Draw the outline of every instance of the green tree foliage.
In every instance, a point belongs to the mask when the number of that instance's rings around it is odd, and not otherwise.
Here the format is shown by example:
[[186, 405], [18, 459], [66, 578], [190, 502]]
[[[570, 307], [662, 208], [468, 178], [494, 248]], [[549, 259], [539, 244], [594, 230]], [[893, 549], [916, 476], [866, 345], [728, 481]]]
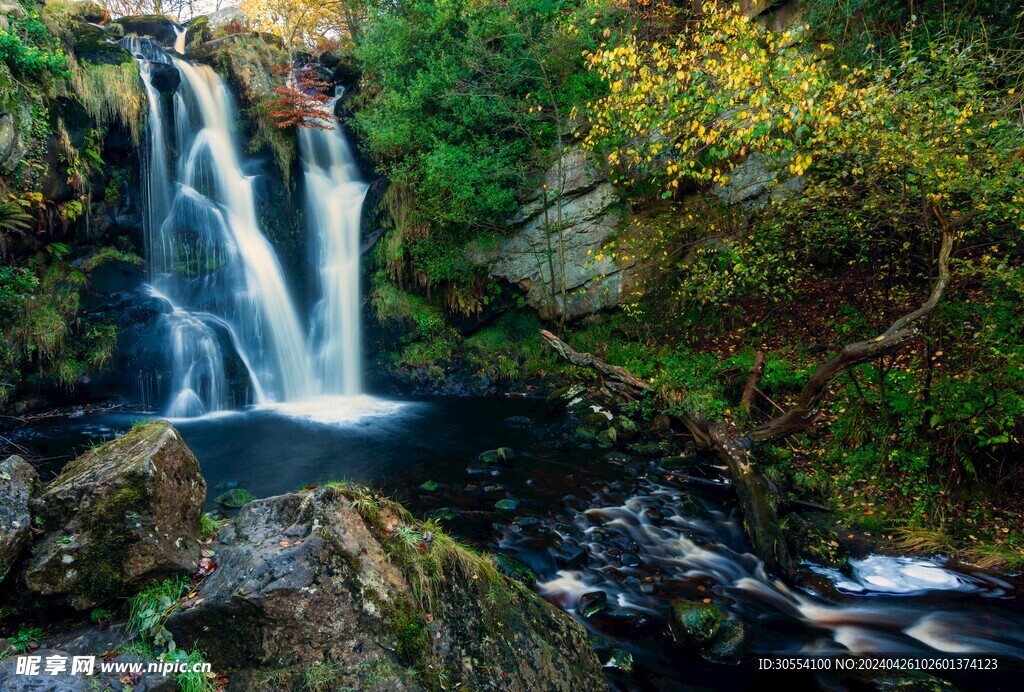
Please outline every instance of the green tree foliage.
[[8, 16], [8, 27], [0, 30], [0, 58], [15, 76], [25, 78], [40, 78], [47, 74], [64, 74], [67, 62], [58, 40], [53, 36], [42, 21], [39, 5], [31, 0], [19, 0], [19, 5], [23, 11], [20, 16], [13, 13]]
[[[800, 371], [847, 343], [873, 336], [896, 316], [918, 306], [934, 281], [936, 252], [943, 232], [956, 236], [953, 284], [920, 338], [902, 354], [860, 367], [838, 384], [828, 417], [835, 433], [822, 451], [835, 466], [834, 476], [854, 485], [867, 479], [884, 491], [890, 491], [918, 517], [933, 517], [960, 480], [1015, 484], [1018, 472], [1010, 471], [1024, 444], [1024, 348], [1019, 317], [1024, 216], [1024, 136], [1019, 113], [1021, 74], [1013, 46], [1014, 14], [994, 31], [977, 15], [932, 14], [911, 24], [892, 25], [886, 12], [868, 3], [841, 3], [843, 9], [856, 5], [879, 42], [841, 41], [836, 47], [811, 40], [825, 29], [842, 39], [837, 4], [816, 2], [814, 17], [831, 10], [830, 20], [780, 34], [722, 4], [707, 4], [688, 32], [645, 40], [629, 34], [591, 54], [589, 64], [608, 83], [608, 94], [592, 103], [593, 128], [586, 139], [648, 205], [647, 191], [660, 188], [676, 201], [661, 213], [638, 217], [606, 251], [637, 256], [648, 269], [627, 312], [634, 320], [627, 332], [647, 347], [630, 357], [630, 366], [654, 380], [669, 396], [676, 387], [692, 394], [684, 406], [732, 417], [745, 370], [732, 358], [797, 338], [768, 359], [792, 358]], [[731, 208], [713, 195], [755, 151], [777, 186], [786, 182], [788, 194], [766, 195], [763, 210]], [[786, 404], [802, 385], [799, 377], [766, 391], [764, 417]], [[838, 305], [835, 314], [818, 314], [815, 303]], [[657, 345], [670, 338], [682, 341], [675, 349]], [[717, 352], [719, 367], [706, 361], [708, 351]], [[824, 285], [842, 293], [826, 300]], [[700, 196], [682, 199], [683, 188]]]
[[523, 187], [531, 170], [548, 157], [559, 123], [553, 112], [568, 114], [573, 106], [598, 93], [600, 81], [583, 68], [582, 51], [595, 47], [602, 24], [590, 24], [591, 18], [611, 13], [579, 0], [518, 0], [493, 2], [403, 0], [382, 6], [368, 17], [355, 52], [363, 72], [361, 104], [355, 120], [368, 149], [396, 186], [404, 187], [405, 238], [415, 270], [425, 282], [469, 279], [461, 248], [466, 240], [481, 229], [500, 227], [515, 208], [517, 191]]

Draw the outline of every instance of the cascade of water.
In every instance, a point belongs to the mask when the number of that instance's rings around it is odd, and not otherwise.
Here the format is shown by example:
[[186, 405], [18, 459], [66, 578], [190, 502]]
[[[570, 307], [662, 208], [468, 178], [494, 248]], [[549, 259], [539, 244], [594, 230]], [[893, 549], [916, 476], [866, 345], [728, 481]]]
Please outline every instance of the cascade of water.
[[178, 55], [184, 55], [186, 46], [187, 30], [185, 26], [175, 24], [173, 27], [175, 34], [175, 41], [173, 49]]
[[306, 193], [306, 206], [311, 231], [316, 242], [320, 299], [314, 307], [311, 323], [311, 342], [316, 360], [317, 372], [325, 393], [352, 396], [361, 392], [360, 357], [359, 286], [360, 228], [361, 210], [368, 186], [359, 179], [359, 171], [343, 132], [331, 115], [335, 101], [325, 104], [325, 117], [320, 126], [301, 128], [299, 138]]
[[[260, 229], [256, 213], [252, 178], [244, 174], [238, 147], [232, 135], [233, 103], [226, 86], [211, 69], [169, 56], [150, 42], [126, 38], [126, 46], [137, 57], [150, 106], [150, 130], [145, 170], [147, 251], [152, 288], [174, 307], [163, 321], [173, 384], [167, 414], [174, 416], [193, 416], [229, 407], [223, 344], [229, 343], [248, 373], [250, 393], [257, 403], [300, 399], [317, 393], [307, 340], [287, 287], [278, 258]], [[154, 63], [171, 64], [181, 74], [181, 84], [173, 99], [173, 140], [163, 97], [153, 86], [151, 77]], [[178, 154], [175, 165], [167, 154], [172, 145]]]
[[[590, 562], [586, 570], [567, 568], [539, 586], [540, 593], [565, 608], [577, 607], [586, 594], [602, 591], [610, 605], [649, 617], [660, 617], [666, 593], [689, 593], [694, 584], [719, 595], [741, 619], [771, 627], [772, 620], [797, 620], [825, 636], [802, 636], [762, 645], [781, 651], [796, 645], [803, 653], [920, 654], [975, 652], [1024, 659], [1024, 627], [1010, 615], [974, 612], [923, 604], [865, 598], [836, 602], [813, 592], [790, 587], [767, 574], [763, 563], [752, 554], [733, 550], [743, 544], [741, 528], [721, 514], [717, 514], [671, 487], [645, 481], [643, 493], [625, 497], [596, 495], [594, 505], [574, 515], [575, 529], [556, 529], [561, 537], [585, 546]], [[1012, 594], [1013, 586], [987, 574], [954, 572], [935, 561], [875, 556], [862, 560], [850, 560], [850, 575], [822, 568], [816, 570], [834, 580], [843, 592], [897, 596], [947, 591], [982, 594], [996, 600]], [[525, 540], [508, 529], [498, 545], [509, 552]], [[635, 555], [634, 561], [624, 560], [624, 553]], [[707, 512], [703, 518], [687, 516]]]

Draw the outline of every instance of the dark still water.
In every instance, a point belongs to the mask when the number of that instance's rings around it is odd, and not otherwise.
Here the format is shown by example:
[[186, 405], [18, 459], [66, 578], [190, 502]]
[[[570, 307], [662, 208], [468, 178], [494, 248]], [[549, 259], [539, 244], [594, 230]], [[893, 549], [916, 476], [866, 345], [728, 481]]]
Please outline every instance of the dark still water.
[[[1019, 581], [938, 560], [870, 556], [838, 571], [808, 565], [801, 583], [789, 584], [776, 580], [750, 552], [727, 483], [712, 463], [692, 467], [687, 485], [661, 471], [654, 459], [591, 448], [576, 441], [563, 415], [549, 416], [545, 403], [538, 400], [465, 398], [391, 401], [362, 397], [351, 399], [328, 399], [174, 422], [200, 461], [209, 487], [209, 509], [215, 496], [235, 486], [262, 498], [338, 478], [380, 487], [400, 497], [416, 514], [437, 516], [456, 535], [528, 566], [537, 575], [537, 591], [584, 622], [606, 661], [609, 683], [617, 689], [747, 689], [778, 683], [833, 689], [872, 689], [897, 680], [908, 689], [930, 688], [933, 682], [910, 673], [765, 672], [757, 657], [803, 653], [921, 656], [962, 655], [998, 657], [998, 670], [935, 673], [962, 689], [1017, 689], [1024, 655], [1024, 602]], [[140, 413], [104, 413], [51, 419], [3, 433], [41, 458], [40, 473], [53, 477], [67, 458], [148, 418]], [[746, 628], [740, 665], [724, 665], [674, 647], [668, 635], [668, 614], [674, 602], [708, 600]], [[514, 458], [485, 464], [479, 454], [500, 447], [514, 449]]]

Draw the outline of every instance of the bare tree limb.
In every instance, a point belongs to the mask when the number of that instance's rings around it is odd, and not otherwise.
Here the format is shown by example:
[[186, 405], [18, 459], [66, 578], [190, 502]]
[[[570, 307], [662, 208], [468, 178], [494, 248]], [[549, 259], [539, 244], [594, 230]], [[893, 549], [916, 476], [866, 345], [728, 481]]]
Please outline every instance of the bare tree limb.
[[836, 379], [862, 363], [893, 354], [919, 335], [920, 323], [933, 312], [946, 290], [950, 280], [950, 262], [954, 240], [954, 224], [944, 224], [938, 261], [938, 277], [928, 298], [919, 308], [899, 318], [881, 334], [869, 340], [846, 345], [832, 358], [818, 366], [800, 394], [795, 405], [782, 415], [758, 427], [752, 434], [755, 440], [775, 440], [805, 430], [812, 424], [818, 405]]

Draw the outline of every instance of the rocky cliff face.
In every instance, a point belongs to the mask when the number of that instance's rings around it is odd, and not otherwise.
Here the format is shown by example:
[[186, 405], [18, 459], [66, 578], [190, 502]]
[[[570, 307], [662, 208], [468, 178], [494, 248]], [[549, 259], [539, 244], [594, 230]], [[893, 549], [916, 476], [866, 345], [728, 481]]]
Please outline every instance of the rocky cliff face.
[[599, 172], [591, 155], [578, 147], [571, 147], [545, 173], [542, 185], [533, 191], [511, 221], [515, 230], [494, 249], [471, 248], [470, 253], [474, 260], [488, 265], [490, 276], [516, 285], [526, 292], [528, 302], [546, 319], [556, 319], [563, 315], [571, 320], [617, 305], [630, 286], [632, 263], [620, 263], [601, 253], [603, 246], [622, 221], [622, 213], [616, 208], [617, 198], [614, 187]]

